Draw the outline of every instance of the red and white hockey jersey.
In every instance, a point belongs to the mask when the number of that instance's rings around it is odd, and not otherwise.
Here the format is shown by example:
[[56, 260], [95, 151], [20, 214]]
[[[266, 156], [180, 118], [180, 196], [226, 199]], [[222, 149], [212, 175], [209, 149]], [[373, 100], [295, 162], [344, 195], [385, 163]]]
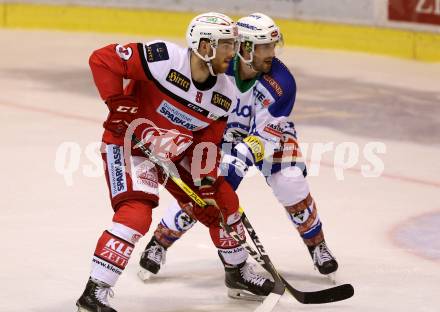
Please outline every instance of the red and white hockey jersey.
[[[144, 118], [148, 120], [136, 129], [135, 134], [144, 141], [154, 143], [154, 138], [161, 137], [163, 146], [162, 151], [164, 155], [174, 161], [180, 159], [185, 153], [190, 152], [195, 145], [200, 142], [212, 142], [218, 146], [221, 141], [228, 114], [236, 104], [237, 97], [234, 84], [222, 73], [212, 79], [214, 83], [205, 90], [198, 89], [191, 77], [190, 60], [190, 50], [169, 42], [161, 41], [153, 41], [145, 44], [133, 43], [124, 46], [117, 44], [109, 45], [93, 52], [89, 61], [95, 82], [101, 96], [105, 100], [110, 97], [124, 94], [136, 96], [139, 104], [138, 118]], [[103, 137], [105, 143], [123, 145], [123, 138], [114, 137], [111, 132], [105, 131]], [[123, 89], [123, 79], [131, 79], [127, 87]], [[167, 144], [170, 139], [172, 144]]]

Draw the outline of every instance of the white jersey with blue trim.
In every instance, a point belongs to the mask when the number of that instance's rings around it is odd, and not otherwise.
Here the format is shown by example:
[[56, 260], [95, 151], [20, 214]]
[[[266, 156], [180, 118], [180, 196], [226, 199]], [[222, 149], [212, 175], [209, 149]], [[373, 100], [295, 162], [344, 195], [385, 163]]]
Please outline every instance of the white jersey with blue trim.
[[288, 118], [292, 111], [296, 96], [296, 83], [293, 76], [285, 65], [277, 58], [273, 59], [271, 69], [269, 73], [259, 75], [254, 79], [250, 81], [242, 81], [238, 76], [238, 68], [240, 60], [237, 56], [231, 63], [227, 73], [228, 76], [236, 85], [239, 98], [228, 118], [227, 128], [225, 132], [224, 140], [228, 142], [239, 142], [243, 138], [249, 135], [255, 135], [261, 137], [266, 141], [275, 142], [279, 142], [281, 135], [287, 132], [295, 136], [295, 131], [292, 124]]

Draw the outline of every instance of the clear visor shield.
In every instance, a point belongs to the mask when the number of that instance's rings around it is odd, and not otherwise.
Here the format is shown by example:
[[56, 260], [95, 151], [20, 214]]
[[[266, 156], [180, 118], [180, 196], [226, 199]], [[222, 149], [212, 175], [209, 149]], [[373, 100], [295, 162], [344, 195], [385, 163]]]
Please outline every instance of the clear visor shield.
[[211, 42], [211, 46], [219, 51], [226, 53], [233, 52], [234, 56], [237, 52], [238, 54], [239, 46], [239, 40], [236, 38], [233, 38], [229, 39], [220, 39], [216, 42]]
[[240, 46], [238, 38], [234, 37], [235, 38], [226, 39], [210, 40], [211, 51], [209, 55], [201, 55], [198, 50], [193, 49], [194, 53], [207, 64], [209, 71], [212, 76], [216, 76], [216, 73], [214, 73], [211, 61], [216, 58], [217, 54], [223, 55], [227, 55], [231, 54], [231, 57], [234, 57], [238, 52], [239, 46]]
[[233, 52], [234, 57], [237, 52], [238, 54], [239, 46], [239, 40], [237, 38], [233, 38], [229, 39], [226, 39], [210, 40], [211, 52], [208, 54], [202, 56], [197, 50], [193, 50], [195, 54], [206, 62], [213, 60], [216, 56], [218, 52], [222, 52], [220, 53], [225, 54], [232, 52]]
[[273, 42], [267, 43], [259, 43], [255, 44], [251, 41], [244, 41], [240, 44], [242, 44], [242, 50], [248, 52], [248, 57], [244, 57], [243, 53], [238, 52], [241, 59], [248, 64], [251, 64], [253, 60], [255, 51], [255, 47], [258, 46], [259, 52], [260, 50], [263, 55], [272, 54], [272, 49], [274, 52], [274, 56], [278, 56], [282, 54], [284, 45], [283, 35], [281, 33], [278, 40]]

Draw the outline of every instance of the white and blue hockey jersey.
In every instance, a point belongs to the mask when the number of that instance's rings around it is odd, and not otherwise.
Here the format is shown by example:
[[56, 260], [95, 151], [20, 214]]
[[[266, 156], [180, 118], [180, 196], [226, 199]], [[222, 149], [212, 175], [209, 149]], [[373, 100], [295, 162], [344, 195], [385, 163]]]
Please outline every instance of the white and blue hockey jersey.
[[[280, 144], [281, 137], [287, 134], [296, 138], [296, 133], [293, 122], [289, 120], [296, 98], [296, 83], [293, 76], [285, 65], [275, 57], [272, 62], [272, 67], [269, 73], [261, 74], [249, 81], [244, 81], [239, 78], [238, 69], [240, 60], [237, 56], [231, 63], [227, 73], [228, 77], [235, 82], [239, 98], [228, 118], [227, 127], [224, 134], [222, 172], [234, 188], [237, 188], [248, 167], [256, 164], [266, 177], [282, 168], [282, 163], [272, 158], [273, 154], [265, 155], [264, 159], [256, 159], [248, 145], [242, 142], [247, 136], [257, 136], [266, 146], [266, 150], [271, 148], [275, 150]], [[294, 162], [287, 165], [295, 165]]]

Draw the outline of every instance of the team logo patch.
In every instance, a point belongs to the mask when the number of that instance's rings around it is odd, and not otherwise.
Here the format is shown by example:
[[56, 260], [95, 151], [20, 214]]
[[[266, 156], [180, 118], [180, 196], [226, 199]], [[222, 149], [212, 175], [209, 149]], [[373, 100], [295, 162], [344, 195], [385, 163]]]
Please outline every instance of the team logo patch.
[[264, 75], [263, 76], [264, 80], [273, 88], [275, 92], [278, 96], [282, 96], [283, 95], [283, 91], [281, 87], [277, 81], [274, 78], [267, 74], [266, 74]]
[[250, 41], [245, 41], [244, 44], [244, 49], [248, 52], [252, 52], [253, 47], [253, 43]]
[[190, 79], [185, 76], [182, 74], [172, 69], [171, 69], [166, 79], [167, 81], [181, 89], [185, 91], [188, 91], [190, 88]]
[[127, 61], [131, 58], [132, 54], [132, 49], [129, 47], [127, 47], [127, 48], [119, 44], [115, 47], [116, 52], [120, 58], [126, 61]]
[[221, 94], [214, 91], [212, 96], [211, 103], [216, 106], [228, 112], [232, 104], [232, 100], [229, 98]]
[[146, 46], [146, 53], [147, 61], [150, 62], [155, 62], [159, 61], [168, 60], [169, 56], [167, 48], [165, 43], [163, 42], [159, 42]]
[[175, 224], [176, 228], [180, 231], [185, 231], [190, 229], [196, 222], [196, 220], [195, 220], [188, 215], [187, 213], [182, 210], [181, 210], [176, 214], [175, 219]]
[[293, 223], [298, 226], [302, 224], [308, 220], [311, 215], [311, 211], [310, 208], [305, 209], [305, 210], [298, 212], [295, 213], [290, 216]]

